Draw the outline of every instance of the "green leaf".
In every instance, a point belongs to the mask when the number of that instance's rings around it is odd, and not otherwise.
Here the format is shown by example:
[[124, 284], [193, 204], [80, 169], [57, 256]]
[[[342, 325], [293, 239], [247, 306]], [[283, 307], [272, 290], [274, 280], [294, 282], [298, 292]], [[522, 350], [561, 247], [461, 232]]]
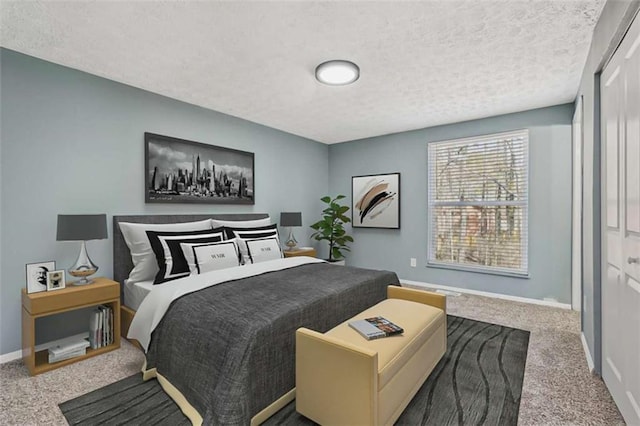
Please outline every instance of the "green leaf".
[[340, 200], [346, 198], [346, 196], [342, 195], [337, 195], [335, 199], [336, 200]]
[[339, 259], [343, 257], [341, 251], [340, 253], [340, 249], [336, 247], [334, 247], [332, 251], [333, 258], [335, 259]]
[[350, 222], [350, 218], [344, 215], [339, 215], [338, 218], [342, 221], [346, 223], [349, 223]]
[[322, 201], [326, 203], [330, 203], [331, 202], [331, 198], [328, 196], [324, 196], [326, 197], [322, 197], [321, 200]]

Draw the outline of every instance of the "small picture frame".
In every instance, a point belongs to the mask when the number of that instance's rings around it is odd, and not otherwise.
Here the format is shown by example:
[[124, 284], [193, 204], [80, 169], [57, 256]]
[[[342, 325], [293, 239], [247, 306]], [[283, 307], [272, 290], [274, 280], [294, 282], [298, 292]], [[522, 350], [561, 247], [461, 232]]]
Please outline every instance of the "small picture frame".
[[65, 270], [55, 270], [47, 273], [47, 291], [53, 291], [62, 289], [66, 287], [65, 274]]
[[26, 290], [28, 294], [47, 291], [47, 273], [56, 269], [55, 261], [46, 261], [44, 262], [31, 263], [25, 265], [26, 275]]

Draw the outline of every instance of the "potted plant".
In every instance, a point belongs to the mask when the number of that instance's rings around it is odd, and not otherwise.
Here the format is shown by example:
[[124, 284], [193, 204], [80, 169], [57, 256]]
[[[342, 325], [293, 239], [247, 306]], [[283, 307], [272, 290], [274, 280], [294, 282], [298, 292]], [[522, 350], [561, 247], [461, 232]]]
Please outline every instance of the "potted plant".
[[318, 241], [328, 241], [329, 245], [329, 262], [342, 262], [344, 265], [344, 256], [343, 251], [350, 251], [347, 243], [354, 241], [352, 237], [347, 235], [343, 225], [350, 222], [350, 218], [344, 214], [349, 210], [348, 206], [340, 205], [339, 200], [345, 199], [345, 195], [338, 195], [333, 199], [329, 196], [321, 197], [321, 201], [328, 205], [322, 210], [323, 215], [321, 220], [311, 225], [311, 227], [315, 232], [310, 236]]

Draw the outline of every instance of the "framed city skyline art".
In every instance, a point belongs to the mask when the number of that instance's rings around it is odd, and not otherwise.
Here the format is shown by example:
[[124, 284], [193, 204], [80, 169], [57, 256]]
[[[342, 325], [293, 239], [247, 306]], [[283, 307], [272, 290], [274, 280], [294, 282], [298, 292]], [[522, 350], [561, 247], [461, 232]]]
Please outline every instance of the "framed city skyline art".
[[352, 177], [352, 227], [357, 228], [375, 228], [400, 229], [400, 173], [392, 173], [390, 174], [383, 174], [360, 176], [356, 176]]
[[145, 133], [145, 203], [191, 203], [214, 204], [255, 204], [254, 181], [254, 154], [248, 152], [150, 133]]

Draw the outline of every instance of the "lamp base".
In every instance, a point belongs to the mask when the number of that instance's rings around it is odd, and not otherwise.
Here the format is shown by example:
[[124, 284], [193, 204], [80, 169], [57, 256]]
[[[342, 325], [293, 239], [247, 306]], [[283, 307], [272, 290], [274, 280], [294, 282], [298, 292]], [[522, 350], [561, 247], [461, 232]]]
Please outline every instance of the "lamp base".
[[97, 272], [97, 268], [92, 270], [69, 270], [69, 274], [74, 277], [79, 279], [71, 284], [78, 286], [92, 284], [94, 281], [88, 278], [89, 276], [94, 274]]
[[95, 282], [91, 279], [91, 280], [84, 278], [71, 283], [71, 284], [75, 286], [82, 286], [92, 284]]
[[296, 242], [290, 240], [285, 243], [285, 244], [287, 247], [286, 251], [294, 251], [298, 249]]
[[293, 229], [291, 227], [290, 230], [289, 236], [285, 244], [287, 247], [286, 251], [293, 251], [297, 249], [297, 241], [293, 233]]
[[74, 264], [74, 265], [70, 267], [68, 271], [70, 275], [76, 278], [80, 278], [81, 279], [73, 283], [75, 285], [85, 285], [93, 283], [93, 280], [87, 278], [94, 274], [99, 270], [98, 266], [93, 263], [87, 254], [85, 242], [83, 240], [78, 258]]

